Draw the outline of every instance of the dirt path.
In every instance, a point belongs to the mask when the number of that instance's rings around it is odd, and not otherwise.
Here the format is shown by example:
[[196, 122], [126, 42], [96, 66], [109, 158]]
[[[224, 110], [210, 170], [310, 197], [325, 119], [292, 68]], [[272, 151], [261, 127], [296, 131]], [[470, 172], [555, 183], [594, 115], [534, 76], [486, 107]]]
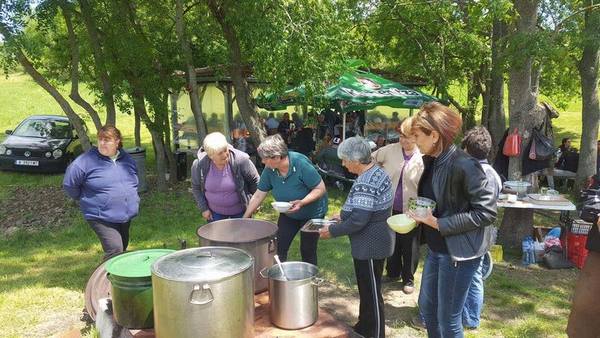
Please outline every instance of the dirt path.
[[[412, 295], [407, 295], [402, 292], [400, 283], [392, 283], [383, 285], [383, 292], [385, 308], [384, 312], [386, 317], [386, 337], [426, 337], [426, 332], [411, 327], [411, 320], [417, 313], [417, 309], [418, 289]], [[357, 288], [340, 287], [330, 284], [324, 284], [319, 290], [319, 305], [323, 308], [330, 312], [333, 316], [351, 326], [355, 324], [358, 318], [359, 298]]]

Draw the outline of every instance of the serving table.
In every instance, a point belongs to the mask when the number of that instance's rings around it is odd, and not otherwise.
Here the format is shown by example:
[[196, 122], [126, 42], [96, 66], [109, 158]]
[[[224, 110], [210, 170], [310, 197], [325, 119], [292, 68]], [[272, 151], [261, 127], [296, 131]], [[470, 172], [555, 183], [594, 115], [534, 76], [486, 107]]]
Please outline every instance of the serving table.
[[[320, 308], [318, 318], [316, 323], [306, 328], [298, 330], [288, 330], [277, 328], [271, 323], [269, 315], [269, 298], [268, 291], [258, 294], [254, 296], [255, 306], [255, 321], [254, 325], [255, 333], [255, 337], [265, 338], [272, 337], [322, 338], [328, 337], [335, 338], [347, 338], [358, 337], [348, 325], [336, 319], [326, 311]], [[130, 338], [155, 338], [154, 330], [150, 329], [138, 330], [131, 330], [123, 329], [119, 337]], [[72, 330], [61, 335], [60, 338], [81, 338], [80, 330]], [[109, 314], [106, 318], [113, 321], [113, 325], [117, 325]], [[98, 316], [105, 315], [99, 312], [96, 319], [98, 320]], [[101, 337], [103, 332], [99, 332]]]
[[[534, 210], [567, 211], [572, 211], [576, 210], [576, 206], [571, 202], [567, 200], [559, 203], [550, 201], [546, 203], [539, 201], [533, 201], [530, 197], [526, 197], [513, 203], [506, 200], [498, 200], [497, 207], [506, 209], [502, 219], [502, 223], [499, 230], [498, 241], [504, 247], [519, 249], [522, 240], [526, 235], [531, 235], [533, 226], [534, 214]], [[508, 230], [514, 222], [519, 223], [514, 232]]]

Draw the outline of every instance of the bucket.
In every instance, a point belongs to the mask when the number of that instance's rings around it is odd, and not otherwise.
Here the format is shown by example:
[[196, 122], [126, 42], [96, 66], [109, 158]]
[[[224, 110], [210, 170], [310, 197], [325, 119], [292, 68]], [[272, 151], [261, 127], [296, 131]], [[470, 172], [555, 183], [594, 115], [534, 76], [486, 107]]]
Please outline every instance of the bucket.
[[145, 192], [148, 188], [146, 183], [145, 170], [145, 154], [146, 152], [144, 148], [134, 147], [136, 148], [129, 148], [124, 150], [134, 159], [137, 169], [138, 180], [139, 180], [137, 189], [138, 193]]
[[264, 268], [260, 273], [263, 278], [268, 278], [269, 282], [269, 296], [270, 302], [269, 306], [271, 322], [278, 327], [285, 329], [301, 329], [312, 325], [318, 320], [318, 287], [324, 280], [317, 277], [318, 271], [318, 267], [309, 263], [301, 262], [285, 262], [281, 264], [287, 280], [282, 276], [281, 269], [277, 264], [268, 268]]
[[152, 283], [150, 266], [158, 258], [173, 252], [175, 250], [163, 249], [150, 249], [129, 252], [114, 257], [106, 262], [106, 269], [111, 285], [111, 294], [115, 321], [120, 325], [127, 328], [141, 329], [154, 328], [153, 313], [153, 302]]

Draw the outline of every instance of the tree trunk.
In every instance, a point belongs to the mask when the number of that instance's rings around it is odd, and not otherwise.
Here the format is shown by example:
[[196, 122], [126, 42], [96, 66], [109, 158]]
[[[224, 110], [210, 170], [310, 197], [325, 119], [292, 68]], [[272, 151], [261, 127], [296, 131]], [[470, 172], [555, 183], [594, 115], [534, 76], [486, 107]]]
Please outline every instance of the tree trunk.
[[[530, 116], [536, 107], [537, 102], [536, 89], [532, 83], [533, 75], [533, 56], [526, 56], [522, 58], [515, 58], [510, 68], [509, 75], [509, 119], [510, 129], [519, 128], [519, 132], [523, 138], [522, 148], [528, 143], [531, 135], [529, 131], [532, 125]], [[536, 30], [537, 16], [539, 0], [515, 0], [514, 5], [518, 13], [517, 26], [516, 34], [524, 36], [532, 33]], [[511, 157], [509, 164], [509, 179], [513, 180], [517, 180], [521, 179], [522, 173], [522, 158], [523, 154], [519, 157]]]
[[202, 108], [201, 99], [199, 95], [195, 68], [194, 66], [192, 52], [186, 34], [186, 30], [182, 0], [176, 0], [176, 27], [178, 38], [180, 41], [183, 57], [186, 65], [186, 76], [187, 88], [189, 91], [190, 106], [196, 123], [197, 135], [199, 144], [203, 140], [207, 133], [207, 127], [204, 122]]
[[134, 87], [131, 95], [135, 114], [137, 114], [147, 127], [151, 135], [154, 149], [156, 154], [155, 158], [156, 162], [157, 180], [158, 189], [161, 191], [167, 191], [166, 170], [166, 163], [165, 152], [162, 134], [156, 124], [152, 122], [147, 113], [146, 109], [144, 96], [142, 91]]
[[216, 0], [207, 0], [209, 9], [221, 27], [229, 48], [229, 52], [230, 62], [229, 69], [235, 91], [236, 101], [241, 115], [250, 132], [253, 143], [259, 145], [266, 136], [266, 132], [264, 127], [260, 121], [252, 96], [243, 72], [243, 62], [240, 42], [234, 27], [226, 20], [226, 16], [224, 8], [218, 4]]
[[71, 91], [69, 96], [73, 101], [84, 109], [90, 116], [94, 124], [97, 131], [102, 127], [102, 124], [99, 116], [96, 110], [85, 100], [81, 97], [78, 90], [79, 82], [79, 63], [80, 61], [79, 46], [72, 22], [71, 13], [64, 5], [61, 5], [61, 10], [63, 14], [68, 33], [69, 45], [71, 53]]
[[[506, 126], [506, 121], [504, 109], [504, 72], [502, 64], [501, 55], [503, 47], [501, 40], [505, 35], [505, 24], [499, 20], [495, 20], [493, 24], [492, 33], [491, 67], [489, 85], [489, 102], [487, 118], [487, 127], [491, 135], [492, 141], [492, 145], [491, 156], [495, 156], [499, 147], [499, 143], [503, 136]], [[495, 160], [492, 158], [491, 161]]]
[[463, 132], [464, 132], [474, 127], [476, 124], [475, 116], [478, 102], [484, 91], [483, 86], [483, 79], [485, 78], [485, 74], [489, 64], [483, 63], [482, 64], [479, 69], [472, 74], [468, 85], [467, 96], [467, 106], [465, 112], [463, 116]]
[[93, 10], [87, 0], [79, 0], [82, 18], [87, 30], [89, 37], [95, 64], [95, 71], [102, 88], [103, 95], [102, 96], [106, 109], [106, 124], [116, 125], [116, 113], [112, 83], [108, 74], [105, 58], [101, 46], [100, 40], [98, 35], [97, 26], [93, 18]]
[[[532, 82], [533, 77], [533, 56], [524, 56], [512, 60], [509, 73], [509, 105], [510, 129], [518, 128], [523, 140], [521, 149], [525, 148], [529, 141], [531, 136], [530, 128], [538, 123], [533, 120], [534, 114], [540, 110], [536, 109], [537, 99], [537, 93]], [[499, 242], [507, 248], [519, 248], [523, 234], [531, 231], [530, 221], [523, 212], [513, 208], [505, 208], [502, 225], [499, 230]], [[517, 12], [516, 29], [516, 35], [525, 36], [534, 32], [536, 28], [538, 7], [538, 0], [514, 0], [514, 6]], [[522, 180], [522, 156], [528, 156], [522, 152], [521, 156], [509, 158], [509, 180]]]
[[32, 77], [34, 81], [51, 95], [60, 106], [74, 127], [84, 150], [89, 150], [91, 147], [91, 143], [85, 129], [83, 120], [77, 115], [68, 102], [57, 89], [50, 84], [45, 77], [36, 70], [33, 65], [25, 55], [20, 48], [15, 50], [17, 59], [24, 69], [26, 73]]
[[[600, 106], [598, 92], [600, 57], [600, 11], [596, 10], [588, 10], [585, 15], [585, 26], [582, 33], [583, 35], [584, 46], [582, 56], [578, 66], [581, 80], [582, 104], [582, 133], [580, 157], [578, 167], [576, 183], [576, 191], [579, 191], [588, 177], [596, 174], [597, 148], [598, 131], [600, 115]], [[592, 0], [588, 0], [583, 3], [585, 7], [591, 6]]]
[[139, 148], [141, 147], [141, 126], [140, 115], [138, 111], [134, 109], [134, 121], [135, 119], [134, 126], [134, 136], [135, 146]]
[[155, 118], [158, 120], [160, 116], [160, 123], [162, 127], [163, 141], [166, 156], [168, 163], [170, 175], [169, 176], [169, 182], [172, 184], [176, 184], [178, 180], [177, 179], [177, 165], [173, 151], [171, 146], [172, 144], [171, 140], [169, 112], [168, 100], [169, 94], [165, 93], [159, 102], [160, 106], [154, 108], [154, 112], [162, 112]]

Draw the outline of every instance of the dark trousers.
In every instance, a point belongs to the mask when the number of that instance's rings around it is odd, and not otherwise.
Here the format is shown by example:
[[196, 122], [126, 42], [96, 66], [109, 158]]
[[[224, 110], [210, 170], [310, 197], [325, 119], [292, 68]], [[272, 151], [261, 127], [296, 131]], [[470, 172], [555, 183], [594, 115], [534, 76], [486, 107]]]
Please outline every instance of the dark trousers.
[[126, 250], [129, 242], [129, 232], [130, 222], [122, 223], [113, 223], [96, 220], [87, 220], [91, 227], [93, 229], [100, 241], [104, 252], [104, 261]]
[[388, 257], [386, 266], [387, 276], [393, 278], [401, 277], [404, 284], [414, 284], [414, 274], [417, 268], [419, 260], [419, 239], [420, 227], [417, 227], [406, 234], [402, 234], [396, 233], [395, 247], [392, 256]]
[[373, 259], [365, 260], [353, 259], [360, 299], [358, 323], [354, 326], [354, 330], [358, 333], [366, 337], [385, 337], [385, 329], [384, 306], [381, 290], [381, 279], [383, 271], [384, 259]]
[[[278, 221], [277, 244], [277, 249], [278, 255], [281, 261], [287, 261], [288, 251], [291, 244], [295, 236], [300, 229], [306, 222], [308, 220], [295, 220], [282, 213], [279, 217]], [[301, 232], [300, 245], [300, 249], [302, 261], [316, 265], [317, 265], [317, 249], [319, 234], [315, 233]]]

